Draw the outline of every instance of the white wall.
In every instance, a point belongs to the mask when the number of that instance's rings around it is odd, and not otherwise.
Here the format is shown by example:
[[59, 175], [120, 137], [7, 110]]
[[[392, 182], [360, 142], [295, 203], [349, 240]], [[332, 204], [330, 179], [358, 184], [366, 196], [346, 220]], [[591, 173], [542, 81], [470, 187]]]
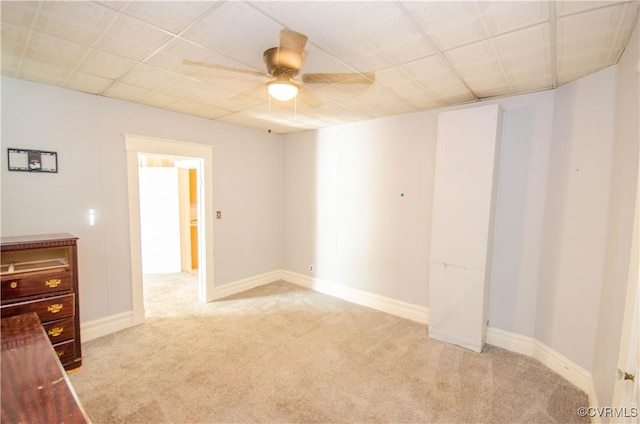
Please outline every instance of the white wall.
[[611, 67], [557, 89], [549, 175], [549, 183], [545, 215], [544, 238], [540, 267], [536, 324], [536, 339], [573, 361], [588, 371], [592, 370], [597, 317], [605, 253], [611, 166], [613, 127], [615, 112], [615, 67]]
[[[424, 307], [428, 306], [428, 287], [430, 230], [438, 111], [429, 111], [284, 136], [283, 185], [283, 266], [290, 271]], [[532, 337], [535, 331], [537, 280], [554, 104], [554, 93], [549, 91], [481, 103], [486, 104], [499, 103], [505, 111], [494, 242], [494, 267], [492, 271], [490, 326]], [[313, 273], [308, 270], [311, 263], [316, 267]]]
[[[1, 232], [3, 236], [60, 232], [69, 232], [79, 237], [80, 310], [83, 322], [132, 310], [128, 216], [126, 156], [124, 148], [124, 133], [214, 145], [214, 209], [223, 211], [223, 219], [215, 221], [214, 235], [215, 255], [215, 286], [281, 269], [281, 136], [274, 135], [135, 104], [14, 79], [2, 78], [2, 148], [18, 147], [58, 151], [59, 173], [54, 175], [7, 172], [5, 153], [1, 157], [1, 197], [2, 205]], [[88, 209], [96, 210], [96, 226], [88, 227]]]
[[[399, 117], [383, 119], [285, 136], [283, 182], [284, 205], [283, 210], [283, 265], [287, 270], [409, 303], [426, 306], [429, 247], [430, 204], [433, 188], [433, 169], [436, 114], [413, 114]], [[314, 265], [314, 272], [309, 271], [309, 265]]]
[[598, 403], [603, 406], [611, 405], [616, 373], [627, 285], [627, 278], [630, 266], [638, 267], [638, 258], [629, 257], [633, 229], [634, 207], [637, 190], [640, 147], [640, 128], [637, 120], [640, 115], [640, 24], [636, 23], [635, 31], [617, 67], [615, 136], [613, 146], [613, 171], [611, 181], [611, 192], [606, 254], [599, 307], [597, 334], [594, 356], [593, 377]]

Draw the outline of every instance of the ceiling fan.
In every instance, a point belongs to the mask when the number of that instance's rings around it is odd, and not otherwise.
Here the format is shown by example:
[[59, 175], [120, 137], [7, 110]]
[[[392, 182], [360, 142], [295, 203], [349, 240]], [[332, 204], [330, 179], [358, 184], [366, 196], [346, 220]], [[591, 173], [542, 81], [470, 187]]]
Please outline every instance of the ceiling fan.
[[[266, 85], [268, 93], [277, 100], [286, 101], [296, 97], [301, 85], [293, 80], [301, 70], [304, 64], [307, 53], [305, 49], [308, 37], [303, 34], [286, 29], [281, 29], [279, 40], [279, 46], [267, 49], [262, 55], [267, 69], [267, 73], [251, 70], [231, 67], [204, 62], [200, 62], [184, 59], [182, 63], [189, 65], [272, 78]], [[301, 75], [301, 82], [305, 84], [373, 84], [375, 80], [375, 73], [355, 73], [309, 73]]]

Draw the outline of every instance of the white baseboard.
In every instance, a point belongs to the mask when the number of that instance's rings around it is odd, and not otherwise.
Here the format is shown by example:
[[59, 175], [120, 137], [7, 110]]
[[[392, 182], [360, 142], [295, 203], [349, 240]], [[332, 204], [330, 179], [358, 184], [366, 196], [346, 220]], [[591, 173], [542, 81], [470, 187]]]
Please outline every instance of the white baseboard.
[[348, 287], [325, 281], [289, 271], [281, 270], [281, 279], [309, 289], [333, 296], [353, 303], [365, 306], [397, 316], [424, 324], [428, 324], [428, 308], [404, 302]]
[[532, 357], [566, 379], [574, 385], [588, 394], [591, 403], [593, 399], [592, 377], [590, 373], [583, 368], [534, 338], [524, 336], [494, 328], [488, 328], [486, 343]]
[[514, 352], [519, 353], [533, 358], [535, 339], [517, 334], [494, 328], [489, 327], [487, 330], [486, 343]]
[[217, 300], [229, 296], [263, 285], [282, 279], [282, 271], [277, 270], [256, 276], [214, 287], [213, 300]]
[[81, 324], [81, 342], [86, 342], [133, 326], [133, 314], [132, 310], [127, 312], [121, 313], [98, 319], [82, 323]]

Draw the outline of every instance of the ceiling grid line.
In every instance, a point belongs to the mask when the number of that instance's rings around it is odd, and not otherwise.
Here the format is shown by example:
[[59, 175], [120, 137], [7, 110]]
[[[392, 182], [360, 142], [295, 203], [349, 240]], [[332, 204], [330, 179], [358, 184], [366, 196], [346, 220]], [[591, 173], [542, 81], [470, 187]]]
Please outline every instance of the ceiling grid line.
[[407, 18], [415, 30], [419, 32], [430, 47], [435, 51], [437, 56], [443, 61], [451, 73], [457, 77], [459, 81], [463, 84], [476, 101], [480, 99], [478, 95], [468, 84], [443, 53], [421, 26], [410, 12], [406, 8], [402, 3], [397, 3], [397, 5]]
[[498, 50], [495, 44], [495, 37], [489, 37], [490, 33], [489, 29], [484, 16], [479, 8], [478, 3], [473, 3], [474, 7], [476, 11], [480, 17], [480, 21], [486, 34], [488, 37], [488, 43], [490, 44], [492, 52], [498, 63], [501, 71], [503, 78], [507, 84], [509, 90], [508, 94], [512, 94], [516, 91], [510, 81], [508, 77], [508, 73], [505, 65], [501, 57], [498, 53]]

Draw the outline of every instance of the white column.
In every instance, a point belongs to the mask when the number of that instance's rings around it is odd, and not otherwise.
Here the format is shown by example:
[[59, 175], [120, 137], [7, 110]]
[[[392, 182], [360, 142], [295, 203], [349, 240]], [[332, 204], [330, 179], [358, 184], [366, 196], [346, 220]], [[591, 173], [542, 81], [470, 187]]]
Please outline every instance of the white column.
[[502, 124], [502, 111], [497, 104], [480, 107], [442, 113], [439, 117], [436, 156], [431, 247], [429, 293], [429, 335], [436, 339], [455, 344], [478, 352], [482, 350], [486, 336], [488, 310], [493, 228]]

